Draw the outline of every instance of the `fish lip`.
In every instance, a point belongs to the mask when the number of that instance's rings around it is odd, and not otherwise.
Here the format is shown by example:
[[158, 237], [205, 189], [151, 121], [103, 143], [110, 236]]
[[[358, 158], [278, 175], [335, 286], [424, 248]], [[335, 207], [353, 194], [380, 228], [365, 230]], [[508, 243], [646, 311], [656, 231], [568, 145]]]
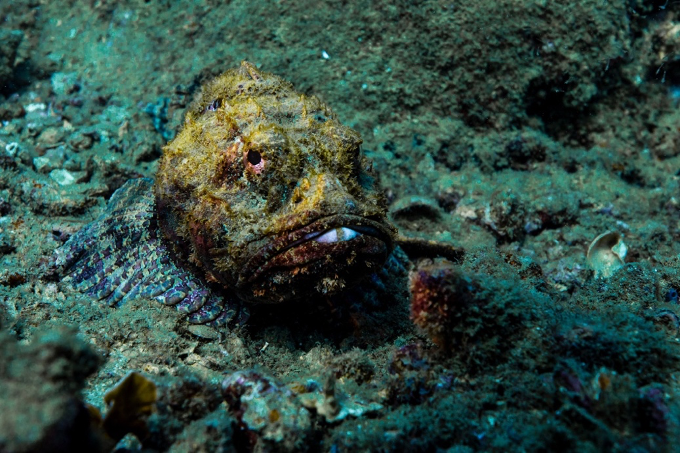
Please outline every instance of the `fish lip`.
[[[312, 240], [330, 229], [345, 227], [350, 228], [363, 234], [372, 236], [382, 241], [386, 244], [388, 251], [392, 250], [394, 246], [393, 241], [394, 232], [390, 225], [368, 218], [356, 215], [340, 214], [319, 218], [306, 225], [278, 236], [256, 252], [247, 262], [239, 275], [236, 287], [240, 288], [257, 279], [263, 272], [262, 267], [275, 257], [299, 245]], [[319, 233], [316, 235], [305, 238], [308, 234]]]

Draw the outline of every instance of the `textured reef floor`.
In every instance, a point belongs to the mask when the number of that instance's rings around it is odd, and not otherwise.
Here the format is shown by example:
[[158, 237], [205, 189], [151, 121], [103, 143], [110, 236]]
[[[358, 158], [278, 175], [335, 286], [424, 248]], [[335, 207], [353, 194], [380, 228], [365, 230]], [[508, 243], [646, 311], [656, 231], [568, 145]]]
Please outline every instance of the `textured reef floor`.
[[[0, 4], [0, 450], [302, 451], [680, 451], [680, 254], [680, 3], [662, 0], [573, 1], [513, 0], [469, 2], [424, 1], [270, 2], [200, 0], [187, 2], [21, 0]], [[386, 190], [392, 219], [403, 235], [449, 243], [466, 251], [460, 263], [422, 260], [412, 264], [411, 285], [395, 291], [401, 303], [387, 314], [356, 313], [350, 325], [334, 323], [323, 303], [256, 309], [247, 325], [229, 332], [188, 325], [181, 313], [140, 298], [113, 309], [43, 277], [52, 251], [100, 213], [111, 194], [130, 178], [154, 175], [162, 146], [176, 134], [186, 107], [202, 82], [246, 59], [294, 83], [298, 90], [323, 98], [364, 140], [364, 153], [371, 158]], [[613, 241], [590, 244], [607, 231], [620, 233], [627, 255]], [[128, 407], [105, 404], [121, 394]], [[134, 370], [144, 377], [119, 383]]]

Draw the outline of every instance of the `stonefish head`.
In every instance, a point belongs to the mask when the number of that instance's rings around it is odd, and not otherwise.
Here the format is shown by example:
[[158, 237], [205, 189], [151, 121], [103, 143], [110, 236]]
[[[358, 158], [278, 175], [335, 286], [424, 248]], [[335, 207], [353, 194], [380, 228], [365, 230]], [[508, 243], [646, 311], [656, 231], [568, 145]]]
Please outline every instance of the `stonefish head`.
[[158, 225], [174, 257], [206, 280], [234, 290], [242, 300], [271, 303], [303, 298], [316, 293], [333, 293], [380, 269], [393, 248], [395, 229], [386, 221], [386, 207], [371, 170], [371, 164], [361, 154], [361, 138], [357, 132], [339, 122], [335, 114], [317, 98], [296, 92], [289, 83], [244, 61], [238, 69], [228, 71], [206, 85], [187, 113], [183, 130], [164, 149], [154, 187]]

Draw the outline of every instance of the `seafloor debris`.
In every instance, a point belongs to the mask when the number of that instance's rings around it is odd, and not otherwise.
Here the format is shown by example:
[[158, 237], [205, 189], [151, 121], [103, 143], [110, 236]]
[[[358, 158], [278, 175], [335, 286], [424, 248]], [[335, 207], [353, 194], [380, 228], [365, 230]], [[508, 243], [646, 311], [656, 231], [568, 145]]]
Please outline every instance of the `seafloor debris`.
[[255, 452], [276, 451], [304, 451], [312, 434], [312, 419], [309, 411], [302, 404], [294, 392], [278, 381], [261, 373], [252, 370], [234, 372], [222, 382], [222, 391], [230, 411], [238, 420], [243, 447]]
[[338, 388], [334, 374], [331, 374], [326, 377], [323, 386], [312, 386], [310, 391], [299, 395], [300, 400], [305, 407], [314, 411], [325, 419], [329, 423], [341, 421], [348, 416], [360, 417], [366, 414], [375, 413], [384, 407], [379, 403], [365, 400], [362, 396], [356, 393], [349, 393], [343, 392]]
[[499, 240], [506, 241], [515, 241], [523, 237], [527, 232], [526, 228], [528, 212], [526, 195], [521, 191], [506, 187], [501, 187], [492, 194], [488, 204], [485, 208], [483, 213], [482, 222]]
[[442, 214], [440, 207], [436, 200], [423, 196], [413, 195], [397, 199], [390, 207], [390, 211], [395, 219], [402, 220], [416, 219], [421, 218], [434, 219], [438, 219]]
[[104, 400], [109, 408], [102, 422], [102, 426], [108, 435], [115, 440], [119, 440], [129, 433], [134, 434], [139, 440], [143, 440], [148, 434], [146, 419], [154, 410], [154, 405], [157, 399], [157, 393], [156, 386], [153, 382], [137, 372], [131, 372], [125, 377], [113, 388], [104, 395]]
[[222, 383], [222, 391], [231, 413], [237, 419], [240, 431], [236, 435], [236, 445], [241, 448], [256, 451], [304, 451], [312, 449], [317, 438], [319, 426], [338, 423], [350, 416], [358, 418], [380, 412], [384, 406], [377, 401], [377, 396], [361, 392], [351, 379], [346, 383], [337, 382], [334, 373], [327, 374], [325, 379], [320, 381], [314, 378], [309, 378], [302, 383], [295, 382], [287, 386], [271, 376], [259, 371], [248, 370], [233, 373]]
[[595, 277], [609, 278], [619, 269], [623, 267], [625, 258], [627, 253], [627, 247], [623, 241], [623, 237], [619, 232], [609, 231], [598, 236], [589, 246], [586, 259], [589, 267], [595, 271]]
[[411, 317], [415, 324], [427, 332], [433, 342], [441, 346], [449, 344], [449, 334], [453, 324], [460, 322], [455, 315], [463, 305], [469, 305], [473, 297], [471, 293], [477, 288], [473, 282], [465, 282], [465, 278], [459, 273], [447, 267], [420, 269], [411, 273], [410, 280], [411, 298]]
[[465, 359], [469, 372], [482, 363], [489, 364], [504, 360], [503, 355], [525, 336], [532, 324], [538, 322], [540, 308], [546, 306], [546, 298], [516, 277], [509, 275], [504, 279], [485, 273], [472, 273], [462, 266], [458, 266], [446, 261], [441, 260], [431, 264], [421, 266], [410, 274], [411, 306], [411, 319], [420, 328], [444, 351]]

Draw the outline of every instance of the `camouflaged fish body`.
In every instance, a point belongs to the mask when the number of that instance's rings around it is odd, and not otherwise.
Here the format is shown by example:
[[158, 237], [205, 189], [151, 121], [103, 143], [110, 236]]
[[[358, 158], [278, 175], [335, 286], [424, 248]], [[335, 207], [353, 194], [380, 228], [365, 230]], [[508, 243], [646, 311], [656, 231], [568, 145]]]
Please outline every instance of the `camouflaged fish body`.
[[393, 250], [396, 230], [386, 219], [387, 207], [369, 161], [361, 154], [359, 133], [340, 123], [334, 113], [318, 99], [297, 93], [289, 83], [245, 62], [237, 69], [228, 71], [205, 86], [186, 114], [184, 128], [164, 149], [156, 178], [131, 180], [114, 193], [103, 214], [72, 237], [54, 254], [55, 273], [73, 287], [115, 307], [135, 297], [148, 297], [187, 313], [189, 322], [219, 325], [235, 319], [241, 322], [247, 318], [247, 304], [278, 304], [340, 294], [365, 280], [379, 287], [384, 265]]
[[159, 235], [155, 211], [155, 201], [152, 188], [153, 179], [142, 178], [129, 181], [114, 193], [102, 215], [73, 236], [55, 252], [55, 263], [58, 273], [64, 276], [63, 281], [72, 287], [112, 306], [118, 306], [136, 297], [151, 297], [163, 305], [174, 306], [180, 311], [188, 314], [188, 322], [196, 324], [221, 325], [235, 318], [240, 305], [225, 295], [218, 296], [198, 277], [191, 271], [178, 265]]

